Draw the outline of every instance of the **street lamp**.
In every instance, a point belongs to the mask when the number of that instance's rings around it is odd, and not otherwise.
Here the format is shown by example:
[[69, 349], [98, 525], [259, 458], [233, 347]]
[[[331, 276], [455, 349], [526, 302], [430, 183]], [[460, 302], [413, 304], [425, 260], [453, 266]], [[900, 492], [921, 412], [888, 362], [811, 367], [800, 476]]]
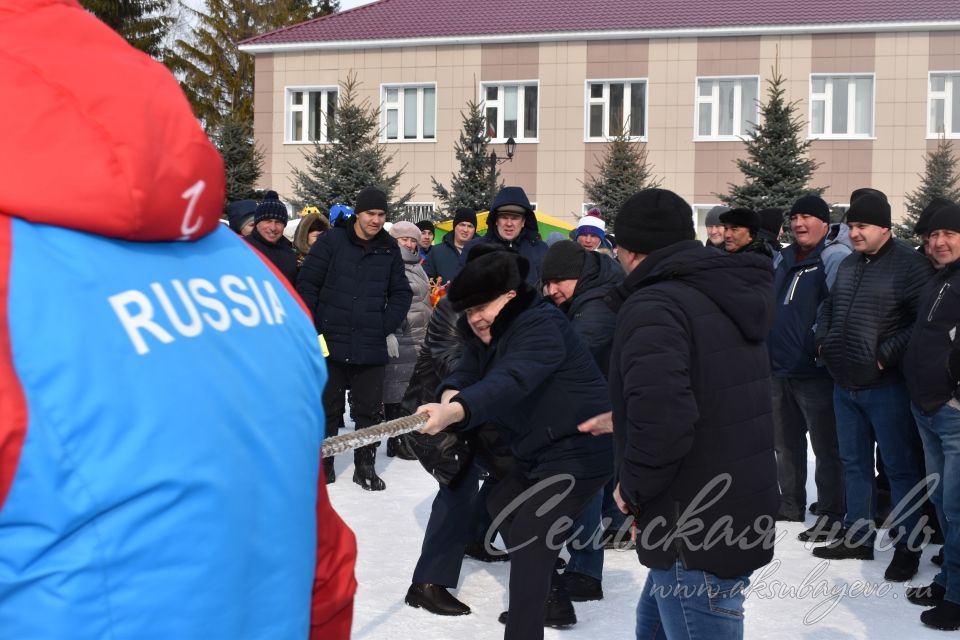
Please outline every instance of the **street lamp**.
[[[509, 137], [505, 144], [506, 158], [498, 158], [494, 150], [489, 156], [490, 168], [493, 169], [498, 165], [512, 160], [516, 147], [516, 143], [513, 137]], [[475, 156], [481, 156], [482, 148], [485, 141], [481, 138], [476, 138], [472, 144], [472, 151]]]

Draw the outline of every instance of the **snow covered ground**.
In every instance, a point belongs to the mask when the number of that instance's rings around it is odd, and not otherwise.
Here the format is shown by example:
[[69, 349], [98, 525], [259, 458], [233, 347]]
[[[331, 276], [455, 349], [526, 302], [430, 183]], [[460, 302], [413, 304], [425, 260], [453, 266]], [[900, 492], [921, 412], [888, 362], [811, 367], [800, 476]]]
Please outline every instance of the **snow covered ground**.
[[[403, 602], [420, 550], [423, 533], [437, 485], [417, 462], [387, 458], [381, 445], [376, 468], [387, 484], [386, 492], [368, 493], [352, 482], [352, 455], [341, 455], [336, 459], [337, 482], [328, 487], [333, 505], [357, 535], [359, 552], [356, 573], [359, 584], [355, 604], [353, 638], [360, 640], [478, 640], [502, 638], [502, 628], [496, 618], [506, 607], [509, 563], [487, 564], [465, 558], [459, 590], [453, 593], [474, 610], [469, 616], [446, 618], [409, 607]], [[813, 521], [810, 516], [807, 523], [781, 523], [774, 563], [755, 573], [746, 604], [746, 638], [858, 639], [914, 640], [945, 637], [943, 633], [921, 626], [919, 616], [923, 609], [908, 603], [903, 594], [904, 585], [883, 582], [883, 572], [892, 555], [892, 550], [877, 551], [875, 561], [820, 561], [795, 536]], [[635, 604], [646, 574], [633, 551], [605, 551], [604, 600], [575, 604], [579, 623], [567, 630], [546, 629], [546, 639], [574, 640], [578, 638], [601, 640], [633, 638]], [[925, 550], [920, 572], [911, 584], [929, 584], [938, 569], [928, 559], [937, 551], [935, 546]], [[816, 495], [811, 486], [807, 495]]]

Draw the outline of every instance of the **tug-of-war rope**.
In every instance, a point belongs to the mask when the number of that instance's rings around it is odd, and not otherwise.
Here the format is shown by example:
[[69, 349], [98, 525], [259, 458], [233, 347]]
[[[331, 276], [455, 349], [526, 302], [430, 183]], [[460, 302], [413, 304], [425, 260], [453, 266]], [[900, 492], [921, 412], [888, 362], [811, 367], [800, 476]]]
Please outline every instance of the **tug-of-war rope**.
[[322, 444], [322, 457], [329, 457], [367, 445], [372, 444], [389, 437], [405, 434], [419, 429], [425, 425], [428, 419], [428, 414], [416, 414], [387, 421], [374, 426], [357, 430], [353, 432], [325, 438]]

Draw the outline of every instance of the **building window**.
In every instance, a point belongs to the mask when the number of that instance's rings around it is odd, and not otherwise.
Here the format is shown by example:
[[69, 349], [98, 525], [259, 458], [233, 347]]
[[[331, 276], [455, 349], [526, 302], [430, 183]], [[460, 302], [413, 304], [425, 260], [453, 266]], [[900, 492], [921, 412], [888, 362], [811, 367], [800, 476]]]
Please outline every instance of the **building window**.
[[488, 137], [495, 143], [503, 142], [512, 137], [516, 142], [536, 142], [538, 137], [538, 83], [520, 83], [516, 84], [481, 84], [482, 106], [486, 121]]
[[338, 91], [336, 87], [329, 88], [291, 88], [286, 91], [287, 100], [286, 135], [286, 142], [299, 143], [318, 142], [325, 143], [331, 141], [332, 126], [335, 122], [336, 115]]
[[960, 72], [936, 72], [929, 75], [929, 84], [928, 135], [933, 136], [944, 135], [949, 138], [955, 138], [960, 137]]
[[871, 137], [873, 133], [873, 89], [874, 79], [872, 75], [840, 75], [836, 76], [811, 76], [810, 115], [810, 128], [812, 137], [833, 137], [842, 138]]
[[758, 91], [759, 81], [757, 77], [722, 77], [718, 78], [697, 78], [697, 140], [736, 140], [742, 137], [751, 136], [758, 119]]
[[633, 138], [642, 138], [646, 136], [646, 80], [633, 79], [602, 81], [588, 80], [586, 84], [586, 140], [604, 141], [616, 136], [622, 132]]
[[381, 141], [434, 141], [436, 137], [436, 85], [427, 85], [423, 86], [382, 86], [383, 100]]

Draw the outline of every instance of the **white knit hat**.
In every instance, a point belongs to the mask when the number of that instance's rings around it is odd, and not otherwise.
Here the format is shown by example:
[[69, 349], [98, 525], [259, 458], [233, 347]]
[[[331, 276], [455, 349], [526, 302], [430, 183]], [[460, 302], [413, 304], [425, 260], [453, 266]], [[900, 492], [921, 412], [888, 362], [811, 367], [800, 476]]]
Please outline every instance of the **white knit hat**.
[[602, 239], [605, 238], [605, 222], [600, 216], [600, 210], [593, 208], [578, 221], [576, 237], [583, 233], [590, 233], [598, 236]]

